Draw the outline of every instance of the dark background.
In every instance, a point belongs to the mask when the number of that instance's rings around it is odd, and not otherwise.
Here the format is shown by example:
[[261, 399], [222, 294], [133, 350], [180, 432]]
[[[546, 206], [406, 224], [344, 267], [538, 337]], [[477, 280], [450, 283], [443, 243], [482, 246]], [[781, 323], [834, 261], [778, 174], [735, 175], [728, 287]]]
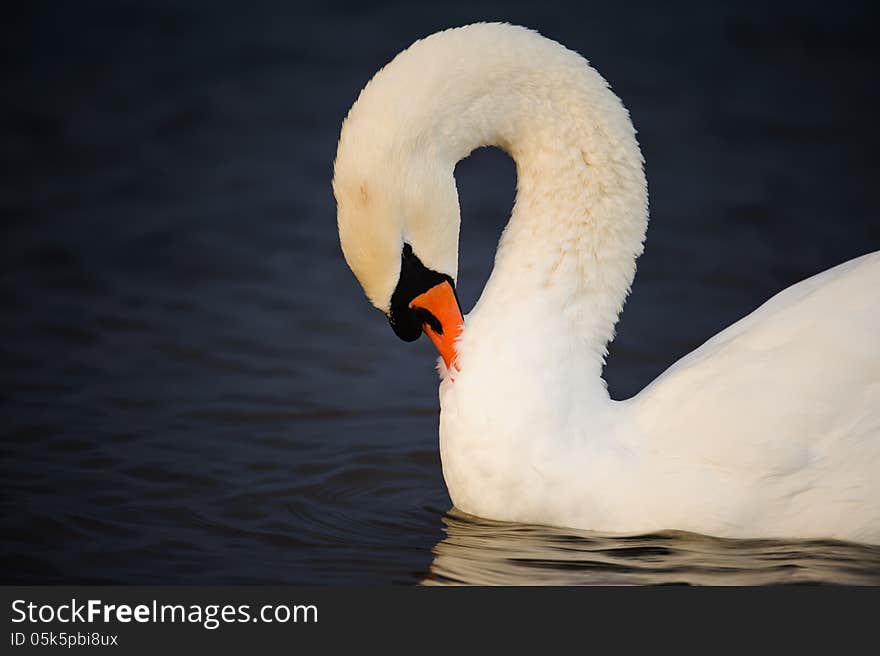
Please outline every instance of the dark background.
[[[880, 246], [877, 211], [877, 25], [867, 3], [684, 3], [676, 2], [186, 3], [170, 2], [21, 3], [5, 10], [0, 33], [4, 85], [0, 103], [4, 172], [0, 183], [3, 247], [0, 287], [2, 582], [209, 583], [375, 583], [419, 581], [430, 565], [449, 507], [437, 452], [437, 386], [430, 343], [402, 344], [364, 298], [339, 251], [330, 178], [340, 122], [370, 75], [412, 41], [442, 28], [483, 20], [504, 20], [532, 27], [587, 56], [630, 109], [647, 163], [652, 212], [647, 245], [605, 374], [615, 399], [634, 394], [674, 361], [785, 286]], [[514, 196], [514, 165], [504, 154], [487, 149], [458, 165], [463, 224], [459, 287], [465, 310], [477, 299]]]

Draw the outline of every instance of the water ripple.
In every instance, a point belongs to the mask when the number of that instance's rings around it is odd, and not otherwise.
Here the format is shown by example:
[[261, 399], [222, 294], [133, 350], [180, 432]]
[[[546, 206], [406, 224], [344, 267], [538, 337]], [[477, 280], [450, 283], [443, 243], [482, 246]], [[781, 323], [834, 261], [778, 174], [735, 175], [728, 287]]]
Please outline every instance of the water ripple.
[[453, 510], [444, 519], [446, 537], [434, 547], [434, 560], [423, 583], [427, 585], [471, 584], [488, 585], [634, 585], [638, 584], [745, 585], [816, 583], [863, 585], [880, 585], [880, 547], [824, 540], [731, 540], [675, 531], [639, 536], [609, 536], [591, 532], [488, 521]]

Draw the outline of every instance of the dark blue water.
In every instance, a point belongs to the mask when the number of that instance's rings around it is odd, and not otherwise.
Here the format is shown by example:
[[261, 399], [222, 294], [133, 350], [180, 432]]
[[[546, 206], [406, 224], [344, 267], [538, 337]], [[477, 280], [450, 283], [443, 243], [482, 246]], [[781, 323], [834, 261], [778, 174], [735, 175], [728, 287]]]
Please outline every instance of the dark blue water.
[[[479, 19], [505, 19], [534, 27], [588, 56], [630, 108], [647, 161], [652, 219], [646, 250], [605, 371], [613, 397], [630, 397], [678, 358], [782, 288], [844, 260], [880, 248], [877, 196], [877, 41], [867, 8], [800, 4], [730, 8], [699, 3], [401, 3], [169, 3], [28, 3], [5, 14], [0, 36], [4, 90], [0, 97], [2, 256], [0, 272], [0, 375], [2, 583], [433, 583], [761, 583], [803, 581], [880, 584], [880, 547], [820, 542], [727, 541], [676, 533], [628, 538], [489, 522], [453, 513], [442, 479], [437, 446], [438, 404], [430, 343], [402, 344], [365, 299], [339, 253], [330, 180], [339, 123], [371, 74], [416, 37]], [[515, 184], [513, 163], [497, 151], [480, 151], [458, 166], [464, 220], [459, 288], [467, 310], [488, 276], [494, 246], [511, 207]]]

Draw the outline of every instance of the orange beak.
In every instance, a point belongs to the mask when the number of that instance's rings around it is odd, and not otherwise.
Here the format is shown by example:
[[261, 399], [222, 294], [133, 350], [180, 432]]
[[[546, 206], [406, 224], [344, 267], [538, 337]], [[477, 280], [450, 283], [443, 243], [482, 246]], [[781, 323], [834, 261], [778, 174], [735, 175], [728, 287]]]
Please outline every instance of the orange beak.
[[423, 324], [423, 329], [442, 356], [447, 367], [451, 367], [457, 360], [457, 353], [455, 343], [463, 329], [464, 321], [453, 289], [448, 281], [444, 281], [413, 299], [408, 306], [412, 309], [429, 313]]

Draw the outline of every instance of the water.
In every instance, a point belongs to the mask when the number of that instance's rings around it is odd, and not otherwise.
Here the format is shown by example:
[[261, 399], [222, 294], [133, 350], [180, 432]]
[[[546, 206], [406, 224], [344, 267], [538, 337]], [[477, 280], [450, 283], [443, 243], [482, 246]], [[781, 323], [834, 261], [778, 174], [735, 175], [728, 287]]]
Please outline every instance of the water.
[[635, 536], [607, 536], [592, 532], [495, 522], [466, 515], [455, 510], [444, 518], [446, 536], [434, 549], [434, 558], [424, 584], [543, 585], [745, 585], [824, 583], [859, 585], [880, 585], [880, 547], [823, 540], [782, 541], [776, 540], [730, 540], [677, 531]]
[[[329, 183], [339, 123], [362, 85], [377, 68], [416, 37], [450, 25], [500, 17], [530, 25], [585, 53], [610, 81], [632, 111], [648, 166], [653, 215], [647, 245], [605, 372], [614, 398], [631, 396], [683, 354], [788, 284], [880, 246], [874, 191], [879, 136], [874, 132], [876, 40], [859, 8], [824, 10], [799, 3], [756, 12], [703, 5], [605, 4], [574, 9], [548, 3], [318, 5], [306, 10], [291, 3], [234, 5], [157, 3], [144, 7], [124, 3], [26, 4], [1, 27], [5, 88], [0, 107], [6, 173], [0, 182], [4, 237], [0, 283], [2, 583], [767, 583], [786, 582], [880, 583], [880, 547], [822, 542], [731, 541], [678, 533], [622, 538], [568, 530], [499, 524], [451, 513], [438, 459], [436, 380], [430, 343], [402, 344], [368, 304], [340, 256]], [[514, 195], [514, 165], [497, 151], [480, 151], [457, 169], [464, 215], [459, 289], [466, 310], [478, 296]]]

